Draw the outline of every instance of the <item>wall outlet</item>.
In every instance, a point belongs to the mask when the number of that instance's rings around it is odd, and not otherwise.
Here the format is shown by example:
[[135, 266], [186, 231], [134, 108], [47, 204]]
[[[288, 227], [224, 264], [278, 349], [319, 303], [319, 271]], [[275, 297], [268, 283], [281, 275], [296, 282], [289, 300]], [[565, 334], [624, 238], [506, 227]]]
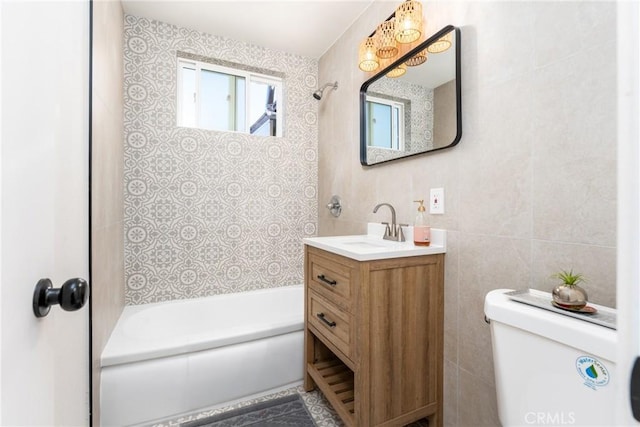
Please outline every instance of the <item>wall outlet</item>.
[[430, 214], [444, 214], [444, 188], [434, 188], [430, 190], [430, 208], [429, 210]]

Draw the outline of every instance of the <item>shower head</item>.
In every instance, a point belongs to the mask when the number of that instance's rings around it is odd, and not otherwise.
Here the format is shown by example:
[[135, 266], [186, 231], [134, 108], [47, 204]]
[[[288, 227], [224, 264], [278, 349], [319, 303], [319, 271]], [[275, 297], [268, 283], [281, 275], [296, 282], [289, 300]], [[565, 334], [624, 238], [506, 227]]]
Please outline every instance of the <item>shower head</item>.
[[321, 100], [323, 95], [324, 90], [328, 87], [332, 87], [335, 91], [338, 87], [338, 83], [337, 81], [333, 83], [328, 83], [323, 86], [317, 90], [313, 93], [313, 97], [317, 100]]

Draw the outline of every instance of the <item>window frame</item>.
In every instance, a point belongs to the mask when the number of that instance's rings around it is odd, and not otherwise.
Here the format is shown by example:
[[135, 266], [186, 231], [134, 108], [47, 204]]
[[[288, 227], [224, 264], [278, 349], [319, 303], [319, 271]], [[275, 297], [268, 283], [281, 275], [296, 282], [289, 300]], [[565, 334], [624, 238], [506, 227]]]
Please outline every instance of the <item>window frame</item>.
[[[277, 104], [276, 117], [276, 133], [275, 137], [282, 137], [284, 126], [283, 79], [279, 77], [200, 61], [178, 57], [177, 66], [177, 100], [176, 123], [178, 127], [185, 127], [216, 131], [240, 133], [251, 135], [250, 130], [254, 123], [250, 123], [250, 117], [249, 113], [251, 96], [251, 87], [252, 83], [258, 83], [267, 84], [275, 88], [275, 99]], [[202, 70], [225, 74], [245, 78], [245, 126], [243, 131], [212, 129], [202, 126], [201, 111], [201, 91], [200, 93]], [[195, 126], [184, 125], [182, 118], [184, 107], [183, 102], [183, 85], [182, 85], [184, 69], [191, 69], [195, 70], [195, 91], [194, 95], [195, 111]], [[256, 136], [265, 136], [263, 135], [253, 135]]]

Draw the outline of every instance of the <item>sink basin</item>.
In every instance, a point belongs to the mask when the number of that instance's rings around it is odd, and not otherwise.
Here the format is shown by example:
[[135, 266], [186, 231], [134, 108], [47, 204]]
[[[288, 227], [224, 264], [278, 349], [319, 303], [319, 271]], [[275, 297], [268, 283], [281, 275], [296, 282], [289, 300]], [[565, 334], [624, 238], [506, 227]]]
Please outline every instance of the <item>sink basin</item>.
[[305, 244], [360, 261], [364, 261], [435, 254], [446, 252], [446, 230], [431, 229], [431, 246], [414, 246], [413, 241], [413, 232], [412, 227], [402, 227], [407, 241], [399, 242], [382, 239], [385, 229], [384, 225], [376, 223], [368, 223], [368, 235], [353, 235], [306, 238], [302, 240]]
[[388, 245], [386, 245], [380, 242], [372, 242], [374, 241], [369, 242], [362, 240], [364, 241], [357, 241], [351, 242], [347, 241], [343, 244], [354, 247], [358, 247], [365, 250], [371, 248], [381, 248], [388, 247]]

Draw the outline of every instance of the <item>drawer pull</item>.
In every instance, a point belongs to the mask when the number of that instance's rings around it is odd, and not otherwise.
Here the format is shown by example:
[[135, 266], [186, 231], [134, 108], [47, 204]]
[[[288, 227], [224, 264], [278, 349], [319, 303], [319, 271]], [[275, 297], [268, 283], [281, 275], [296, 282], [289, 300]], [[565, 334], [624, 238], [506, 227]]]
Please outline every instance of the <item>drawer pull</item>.
[[318, 275], [317, 278], [318, 279], [323, 283], [331, 286], [335, 286], [337, 285], [337, 281], [330, 279], [326, 278], [324, 274], [320, 274], [322, 275]]
[[317, 313], [317, 317], [328, 326], [332, 328], [333, 328], [337, 325], [336, 324], [334, 321], [330, 321], [325, 318], [325, 314], [321, 312], [322, 313]]

